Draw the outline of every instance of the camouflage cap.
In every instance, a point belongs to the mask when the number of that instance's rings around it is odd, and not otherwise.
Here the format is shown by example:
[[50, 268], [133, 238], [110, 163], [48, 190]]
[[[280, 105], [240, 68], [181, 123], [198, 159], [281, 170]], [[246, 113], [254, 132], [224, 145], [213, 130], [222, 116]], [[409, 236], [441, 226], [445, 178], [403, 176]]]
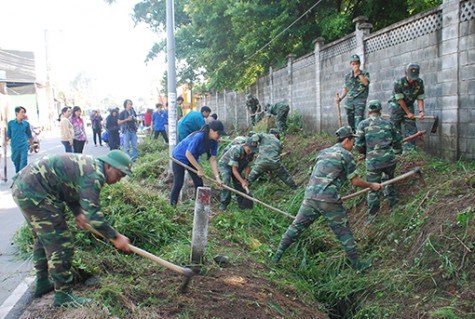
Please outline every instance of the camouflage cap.
[[280, 134], [279, 130], [276, 128], [271, 128], [269, 131], [270, 134]]
[[420, 66], [418, 64], [414, 63], [411, 63], [407, 65], [406, 70], [406, 74], [411, 80], [415, 80], [419, 79]]
[[119, 170], [123, 173], [127, 175], [132, 176], [132, 161], [130, 157], [125, 153], [123, 151], [117, 150], [113, 150], [108, 153], [108, 154], [101, 156], [98, 157], [98, 159], [106, 163]]
[[247, 135], [249, 137], [251, 137], [257, 133], [253, 131], [249, 131]]
[[355, 133], [354, 135], [352, 129], [350, 126], [344, 126], [340, 128], [336, 131], [336, 133], [337, 137], [343, 139], [347, 137], [352, 137], [350, 136], [356, 137]]
[[258, 142], [254, 139], [252, 137], [248, 137], [250, 138], [247, 138], [245, 145], [249, 147], [252, 153], [257, 153], [258, 151]]
[[354, 55], [351, 55], [350, 59], [350, 63], [352, 62], [356, 62], [360, 63], [361, 62], [360, 57], [356, 54], [352, 54]]
[[382, 110], [381, 102], [378, 100], [373, 100], [369, 102], [367, 107], [370, 112], [378, 112]]

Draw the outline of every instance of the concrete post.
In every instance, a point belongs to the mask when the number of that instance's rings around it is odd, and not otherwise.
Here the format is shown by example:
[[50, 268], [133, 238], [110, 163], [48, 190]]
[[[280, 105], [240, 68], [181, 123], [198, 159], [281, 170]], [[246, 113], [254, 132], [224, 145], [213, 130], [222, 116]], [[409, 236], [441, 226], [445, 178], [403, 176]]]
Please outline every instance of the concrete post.
[[227, 123], [228, 119], [228, 110], [226, 100], [226, 90], [224, 90], [223, 93], [223, 101], [225, 113], [224, 116], [225, 117], [223, 122], [226, 123]]
[[269, 103], [272, 104], [274, 104], [274, 96], [273, 79], [273, 69], [272, 64], [269, 68], [269, 79], [270, 85], [269, 83], [270, 89], [270, 99]]
[[293, 92], [292, 88], [293, 80], [293, 63], [297, 55], [293, 54], [289, 54], [287, 57], [288, 61], [287, 66], [288, 86], [287, 99], [287, 103], [290, 107], [290, 113], [292, 113], [293, 109], [293, 103], [292, 96]]
[[320, 54], [321, 48], [324, 44], [324, 37], [319, 37], [313, 41], [314, 47], [315, 69], [315, 91], [316, 89], [315, 96], [316, 100], [315, 102], [316, 108], [315, 112], [316, 116], [315, 131], [321, 133], [323, 132], [322, 125], [322, 111], [323, 105], [322, 107], [321, 86], [321, 73]]
[[[459, 159], [460, 153], [460, 123], [469, 124], [472, 119], [461, 118], [460, 113], [460, 93], [459, 95], [460, 83], [459, 79], [460, 73], [460, 58], [459, 54], [460, 50], [460, 0], [444, 0], [442, 6], [442, 26], [439, 50], [441, 65], [440, 72], [437, 73], [437, 82], [442, 94], [438, 99], [438, 104], [441, 120], [441, 124], [439, 128], [441, 140], [440, 144], [445, 145], [441, 150], [443, 158], [449, 159], [454, 161]], [[424, 71], [422, 68], [421, 72], [422, 76]]]
[[238, 110], [237, 103], [238, 105], [237, 100], [237, 93], [238, 92], [234, 91], [234, 105], [235, 121], [235, 130], [239, 129], [238, 128]]
[[215, 98], [216, 108], [218, 111], [218, 117], [220, 120], [222, 119], [220, 119], [221, 115], [219, 111], [219, 102], [218, 93], [216, 90], [215, 94]]
[[191, 257], [191, 261], [192, 265], [199, 265], [203, 264], [208, 234], [208, 228], [210, 211], [211, 191], [211, 187], [198, 187], [197, 192], [195, 204], [193, 225], [192, 238]]
[[355, 53], [359, 55], [361, 60], [361, 68], [365, 69], [365, 62], [364, 41], [364, 37], [369, 35], [370, 31], [373, 26], [369, 23], [367, 23], [368, 19], [368, 18], [364, 16], [360, 16], [353, 19], [353, 23], [355, 23], [355, 30], [356, 46]]

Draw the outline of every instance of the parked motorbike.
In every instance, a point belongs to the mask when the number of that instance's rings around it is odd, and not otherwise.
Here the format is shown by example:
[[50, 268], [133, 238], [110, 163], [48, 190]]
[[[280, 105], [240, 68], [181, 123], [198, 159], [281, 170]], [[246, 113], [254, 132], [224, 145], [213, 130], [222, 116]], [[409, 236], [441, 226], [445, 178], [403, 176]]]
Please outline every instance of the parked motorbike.
[[40, 134], [42, 130], [41, 127], [32, 127], [31, 131], [32, 133], [33, 144], [33, 148], [29, 150], [31, 154], [34, 150], [35, 153], [38, 153], [40, 149]]

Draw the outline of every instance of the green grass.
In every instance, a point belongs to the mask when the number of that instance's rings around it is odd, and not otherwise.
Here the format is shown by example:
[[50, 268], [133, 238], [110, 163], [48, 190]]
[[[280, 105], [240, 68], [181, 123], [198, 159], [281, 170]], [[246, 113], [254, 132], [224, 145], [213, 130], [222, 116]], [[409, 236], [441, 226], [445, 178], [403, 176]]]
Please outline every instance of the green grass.
[[[475, 310], [469, 296], [475, 296], [473, 281], [475, 277], [473, 252], [475, 241], [475, 164], [466, 162], [448, 163], [418, 151], [400, 159], [397, 174], [401, 173], [401, 168], [412, 168], [415, 163], [424, 164], [425, 187], [416, 180], [407, 180], [402, 183], [403, 195], [395, 212], [383, 211], [369, 228], [364, 228], [359, 222], [352, 226], [361, 256], [374, 258], [373, 267], [361, 273], [352, 270], [343, 249], [323, 219], [317, 220], [285, 254], [279, 266], [259, 274], [282, 288], [290, 284], [296, 289], [300, 297], [320, 301], [323, 309], [355, 319], [370, 318], [474, 318]], [[101, 196], [104, 214], [115, 228], [129, 237], [133, 244], [181, 265], [189, 264], [189, 251], [191, 236], [193, 206], [187, 200], [175, 209], [168, 205], [169, 190], [160, 180], [160, 176], [168, 167], [168, 147], [152, 139], [140, 144], [140, 157], [134, 168], [134, 177], [103, 189]], [[76, 240], [77, 251], [74, 262], [75, 272], [79, 278], [101, 273], [104, 283], [94, 291], [94, 297], [116, 316], [125, 316], [133, 305], [141, 305], [135, 311], [145, 315], [147, 307], [171, 304], [177, 287], [164, 288], [166, 293], [158, 292], [146, 279], [162, 280], [151, 273], [150, 264], [116, 251], [112, 245], [72, 227]], [[238, 261], [245, 257], [266, 265], [292, 219], [256, 204], [252, 212], [238, 209], [234, 200], [227, 211], [216, 216], [212, 222], [213, 241], [208, 242], [206, 257], [209, 261], [217, 254], [225, 254]], [[292, 173], [304, 182], [297, 190], [292, 191], [279, 181], [260, 181], [254, 184], [253, 195], [260, 200], [293, 215], [297, 214], [317, 151], [308, 152], [309, 143], [332, 144], [332, 136], [301, 134], [299, 145], [285, 146], [293, 151], [284, 158], [284, 163]], [[353, 223], [365, 218], [365, 195], [345, 202]], [[28, 229], [24, 227], [17, 233], [16, 240], [25, 255], [31, 254], [31, 238]], [[184, 308], [178, 318], [195, 318], [196, 312]], [[209, 162], [203, 159], [204, 171], [211, 177]], [[346, 184], [343, 188], [344, 195], [353, 192], [354, 188]], [[364, 163], [358, 163], [359, 172], [364, 174]], [[135, 274], [145, 274], [151, 278], [141, 279]], [[267, 305], [278, 313], [278, 306]]]

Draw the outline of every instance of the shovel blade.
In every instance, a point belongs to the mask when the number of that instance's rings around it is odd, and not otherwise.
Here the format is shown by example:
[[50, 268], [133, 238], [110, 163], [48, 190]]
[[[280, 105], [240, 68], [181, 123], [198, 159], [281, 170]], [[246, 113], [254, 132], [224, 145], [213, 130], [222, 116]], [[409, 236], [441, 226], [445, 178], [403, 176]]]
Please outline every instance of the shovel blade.
[[436, 133], [439, 125], [439, 116], [435, 116], [434, 121], [431, 128], [431, 133]]

